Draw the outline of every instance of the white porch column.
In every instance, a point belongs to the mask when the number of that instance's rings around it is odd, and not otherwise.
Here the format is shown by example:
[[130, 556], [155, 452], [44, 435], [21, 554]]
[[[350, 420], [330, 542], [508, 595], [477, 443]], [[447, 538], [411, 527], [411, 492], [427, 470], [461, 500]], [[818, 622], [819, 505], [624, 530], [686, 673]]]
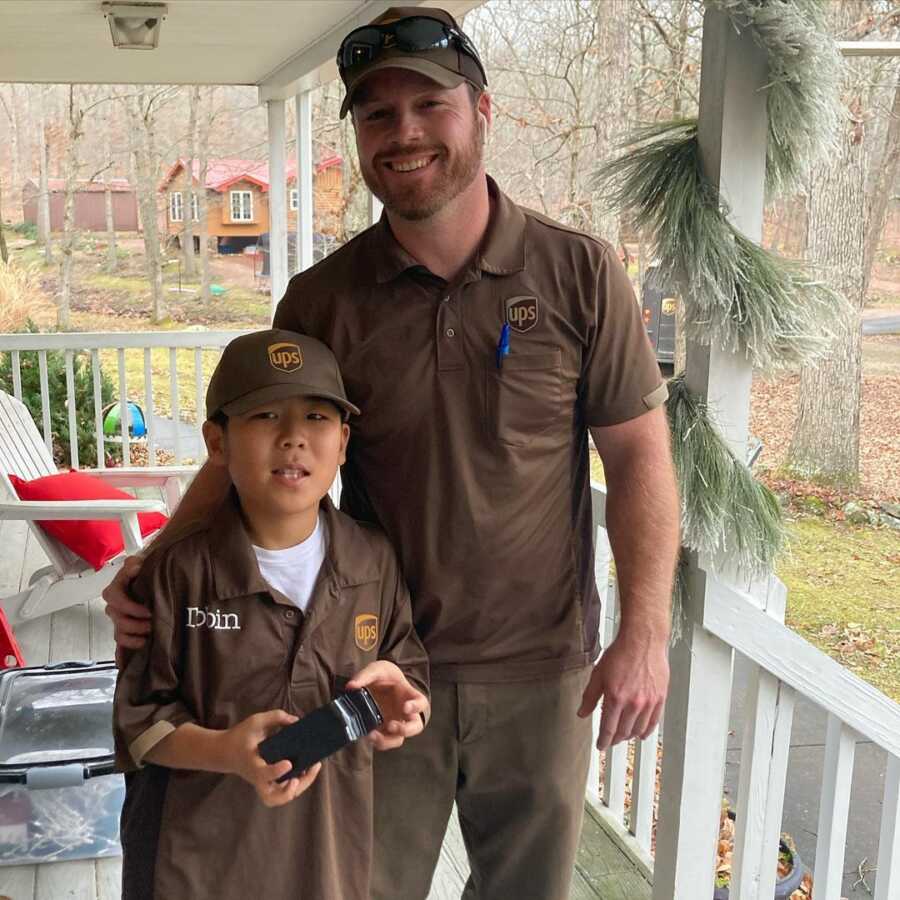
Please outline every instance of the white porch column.
[[297, 271], [304, 271], [313, 265], [313, 234], [314, 200], [313, 185], [311, 92], [307, 90], [296, 94], [295, 100], [297, 143], [296, 148], [298, 202], [296, 239], [297, 243]]
[[[672, 680], [664, 721], [664, 752], [653, 892], [653, 900], [692, 900], [713, 895], [717, 843], [724, 776], [731, 688], [732, 653], [728, 646], [704, 630], [701, 623], [710, 581], [700, 567], [709, 568], [714, 561], [699, 560], [690, 553], [683, 639], [671, 651]], [[728, 15], [708, 9], [704, 19], [699, 130], [700, 147], [705, 173], [719, 188], [730, 209], [732, 222], [753, 240], [761, 239], [767, 126], [766, 99], [767, 63], [749, 30], [738, 33]], [[686, 373], [688, 386], [695, 394], [706, 397], [733, 450], [745, 459], [752, 369], [745, 359], [712, 347], [688, 343]]]
[[273, 317], [278, 302], [286, 290], [288, 279], [287, 250], [287, 237], [286, 157], [285, 142], [286, 131], [285, 100], [273, 99], [267, 101], [269, 148], [269, 195], [270, 281], [271, 313]]
[[379, 221], [383, 209], [383, 205], [379, 199], [375, 195], [370, 192], [369, 194], [368, 201], [369, 223], [374, 224]]

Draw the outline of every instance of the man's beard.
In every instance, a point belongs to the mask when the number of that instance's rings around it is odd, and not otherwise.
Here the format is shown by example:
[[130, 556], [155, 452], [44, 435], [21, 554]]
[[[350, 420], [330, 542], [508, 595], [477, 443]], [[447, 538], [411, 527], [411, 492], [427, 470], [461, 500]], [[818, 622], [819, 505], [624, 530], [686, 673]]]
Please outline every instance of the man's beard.
[[[478, 128], [474, 127], [471, 141], [464, 151], [451, 160], [442, 177], [426, 190], [412, 185], [407, 188], [388, 188], [382, 183], [376, 183], [371, 171], [362, 168], [363, 177], [368, 187], [383, 204], [388, 211], [407, 221], [421, 221], [432, 217], [471, 185], [478, 173], [481, 165], [483, 152], [483, 140]], [[438, 151], [438, 156], [431, 164], [436, 165], [446, 158], [439, 148], [428, 148], [426, 152]], [[426, 148], [413, 146], [399, 151], [410, 155], [421, 152]], [[378, 165], [377, 156], [374, 162]]]

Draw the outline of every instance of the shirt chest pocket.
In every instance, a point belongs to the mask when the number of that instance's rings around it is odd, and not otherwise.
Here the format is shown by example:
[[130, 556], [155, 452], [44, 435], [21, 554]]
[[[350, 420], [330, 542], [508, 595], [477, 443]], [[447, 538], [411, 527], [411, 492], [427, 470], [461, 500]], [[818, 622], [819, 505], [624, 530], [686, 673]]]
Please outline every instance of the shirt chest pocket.
[[561, 350], [555, 349], [538, 353], [511, 354], [503, 359], [502, 368], [489, 367], [487, 371], [486, 396], [487, 431], [501, 443], [513, 446], [524, 446], [548, 427], [561, 414]]

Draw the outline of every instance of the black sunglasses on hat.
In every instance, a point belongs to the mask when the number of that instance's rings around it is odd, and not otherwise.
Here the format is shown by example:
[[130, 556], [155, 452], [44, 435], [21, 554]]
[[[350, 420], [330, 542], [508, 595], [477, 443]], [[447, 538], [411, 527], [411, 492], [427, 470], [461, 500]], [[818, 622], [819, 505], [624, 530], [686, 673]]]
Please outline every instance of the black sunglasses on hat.
[[341, 75], [355, 67], [373, 63], [383, 51], [396, 50], [407, 53], [420, 53], [435, 50], [457, 49], [471, 58], [477, 64], [485, 86], [487, 82], [485, 70], [474, 45], [465, 33], [453, 26], [426, 16], [410, 16], [388, 24], [376, 24], [360, 27], [350, 32], [341, 43], [337, 55], [337, 64]]

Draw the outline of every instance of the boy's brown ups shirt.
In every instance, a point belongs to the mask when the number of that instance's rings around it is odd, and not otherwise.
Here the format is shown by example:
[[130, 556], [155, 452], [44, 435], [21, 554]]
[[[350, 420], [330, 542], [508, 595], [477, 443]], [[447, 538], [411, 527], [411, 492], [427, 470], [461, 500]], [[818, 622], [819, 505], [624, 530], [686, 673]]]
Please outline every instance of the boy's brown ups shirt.
[[[356, 517], [380, 522], [396, 550], [412, 594], [414, 622], [429, 654], [433, 679], [480, 682], [526, 679], [584, 666], [598, 655], [599, 599], [594, 582], [587, 426], [610, 426], [636, 417], [661, 404], [667, 395], [627, 275], [610, 246], [515, 205], [489, 178], [491, 213], [485, 240], [469, 267], [451, 285], [430, 273], [405, 252], [392, 235], [386, 218], [313, 268], [294, 277], [275, 315], [275, 326], [314, 335], [333, 349], [350, 397], [360, 408], [343, 469], [343, 506]], [[498, 368], [496, 352], [503, 322], [510, 325], [510, 351]]]
[[128, 790], [122, 817], [122, 840], [126, 851], [123, 900], [246, 900], [250, 897], [309, 900], [367, 900], [372, 839], [371, 743], [360, 740], [327, 759], [314, 785], [296, 800], [280, 808], [265, 808], [250, 785], [237, 776], [172, 770], [140, 762], [149, 749], [181, 723], [192, 722], [208, 728], [225, 729], [258, 712], [281, 708], [293, 714], [307, 713], [332, 699], [342, 682], [377, 657], [395, 662], [420, 689], [427, 692], [427, 660], [411, 623], [408, 595], [393, 552], [382, 533], [357, 523], [322, 501], [329, 548], [306, 615], [263, 582], [233, 494], [214, 515], [149, 556], [134, 584], [135, 596], [152, 606], [152, 631], [147, 647], [131, 655], [119, 676], [114, 706], [118, 764], [127, 771]]

